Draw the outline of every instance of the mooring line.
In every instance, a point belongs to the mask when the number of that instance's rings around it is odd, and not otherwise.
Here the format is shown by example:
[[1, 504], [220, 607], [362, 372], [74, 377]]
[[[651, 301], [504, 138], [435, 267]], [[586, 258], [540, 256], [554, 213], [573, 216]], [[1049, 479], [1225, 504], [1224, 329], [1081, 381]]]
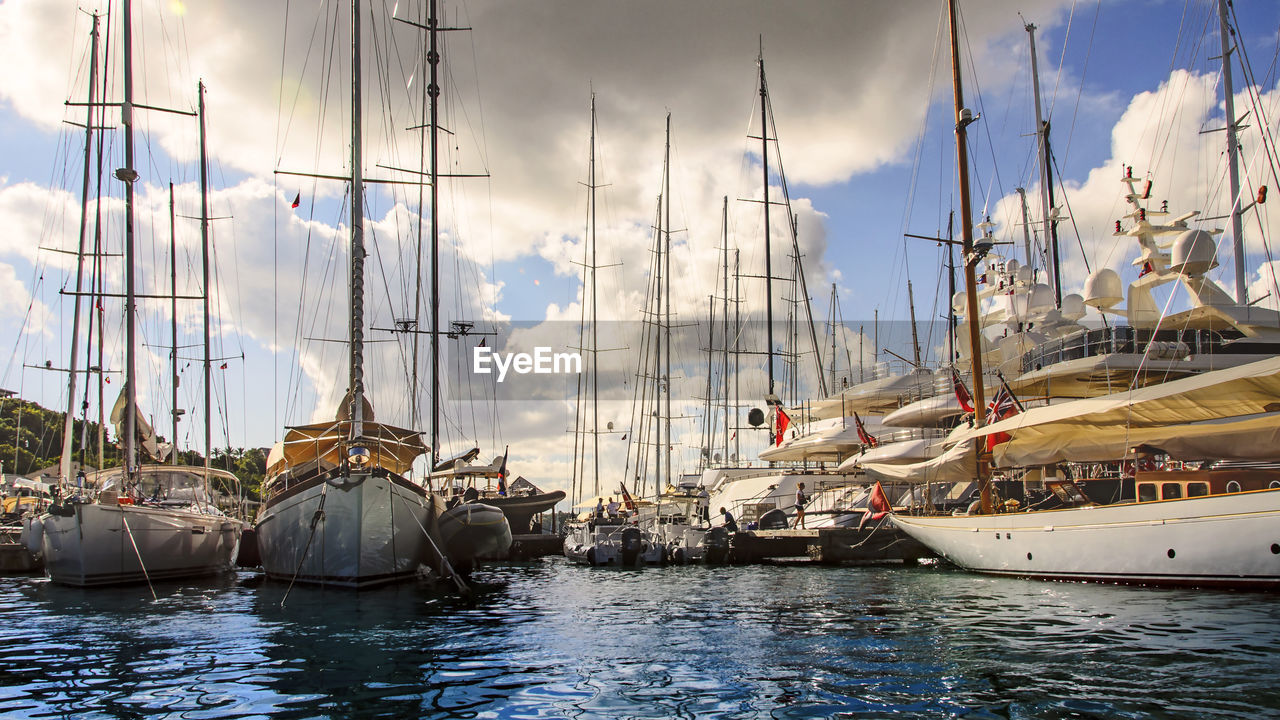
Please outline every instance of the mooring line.
[[311, 520], [311, 530], [306, 544], [284, 595], [280, 603], [280, 607], [284, 607], [294, 584], [304, 562], [308, 554], [314, 538], [319, 521], [323, 518], [323, 510], [327, 497], [327, 491], [330, 485], [326, 480], [323, 485], [319, 504]]
[[150, 591], [153, 596], [153, 600], [159, 600], [150, 579], [142, 557], [137, 544], [127, 520], [124, 510], [121, 510], [121, 517], [122, 521], [137, 557]]

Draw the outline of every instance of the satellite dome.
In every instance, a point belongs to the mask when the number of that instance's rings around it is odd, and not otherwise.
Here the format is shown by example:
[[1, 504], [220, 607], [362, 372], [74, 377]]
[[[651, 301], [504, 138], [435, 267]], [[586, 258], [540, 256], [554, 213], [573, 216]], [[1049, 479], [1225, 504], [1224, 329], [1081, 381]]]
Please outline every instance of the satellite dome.
[[1083, 304], [1093, 307], [1106, 309], [1116, 305], [1123, 299], [1123, 287], [1118, 273], [1109, 268], [1102, 268], [1090, 274], [1085, 281]]
[[1047, 284], [1035, 284], [1032, 288], [1030, 295], [1029, 308], [1030, 313], [1035, 314], [1039, 314], [1054, 309], [1055, 305], [1055, 300], [1053, 291]]
[[1086, 313], [1086, 306], [1083, 297], [1078, 294], [1073, 293], [1064, 296], [1062, 300], [1061, 313], [1063, 318], [1070, 321], [1077, 321], [1083, 318]]
[[1029, 265], [1018, 267], [1015, 277], [1015, 280], [1020, 284], [1025, 286], [1031, 283], [1033, 272], [1033, 268]]
[[967, 296], [965, 292], [961, 291], [954, 294], [951, 301], [953, 310], [960, 315], [964, 315], [967, 310]]
[[1216, 266], [1216, 245], [1212, 235], [1205, 230], [1197, 229], [1187, 231], [1179, 235], [1173, 243], [1171, 254], [1171, 269], [1186, 275], [1201, 275]]

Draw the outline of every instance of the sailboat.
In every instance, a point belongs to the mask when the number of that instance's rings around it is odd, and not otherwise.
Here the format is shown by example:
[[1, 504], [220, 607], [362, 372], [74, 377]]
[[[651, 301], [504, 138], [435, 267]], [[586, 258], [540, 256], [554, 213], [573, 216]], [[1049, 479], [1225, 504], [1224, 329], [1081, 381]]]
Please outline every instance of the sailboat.
[[[118, 416], [123, 422], [124, 466], [96, 472], [86, 477], [83, 488], [54, 505], [30, 525], [31, 538], [39, 536], [46, 571], [53, 582], [77, 586], [95, 586], [194, 577], [231, 570], [244, 524], [221, 511], [214, 502], [212, 483], [219, 480], [232, 485], [238, 481], [229, 473], [205, 467], [139, 464], [140, 431], [146, 424], [139, 418], [136, 394], [134, 187], [139, 175], [134, 168], [132, 47], [132, 1], [125, 0], [122, 9], [123, 43], [125, 165], [114, 174], [125, 183], [126, 345], [126, 375]], [[207, 165], [204, 144], [203, 85], [200, 89], [202, 225], [207, 248]], [[70, 465], [70, 436], [63, 439], [63, 481]], [[96, 65], [97, 21], [95, 17], [94, 61]], [[70, 393], [74, 395], [74, 358]]]
[[[1280, 362], [1274, 357], [1140, 387], [1135, 376], [1125, 391], [1029, 410], [986, 426], [981, 391], [982, 353], [973, 353], [976, 423], [956, 440], [978, 451], [979, 502], [972, 512], [948, 516], [891, 515], [895, 525], [960, 567], [980, 572], [1036, 578], [1185, 586], [1280, 589], [1280, 545], [1273, 541], [1280, 524], [1280, 473], [1266, 467], [1233, 465], [1231, 461], [1275, 461], [1280, 422], [1273, 399], [1279, 394]], [[1257, 341], [1274, 335], [1276, 316], [1257, 324], [1269, 312], [1234, 301], [1203, 275], [1216, 264], [1212, 233], [1188, 227], [1191, 212], [1163, 225], [1141, 203], [1150, 193], [1138, 191], [1131, 170], [1126, 170], [1129, 227], [1117, 222], [1116, 235], [1138, 238], [1144, 272], [1129, 288], [1129, 307], [1118, 309], [1120, 284], [1113, 270], [1098, 270], [1086, 285], [1087, 300], [1102, 311], [1125, 315], [1136, 325], [1160, 319], [1149, 292], [1156, 285], [1179, 279], [1189, 290], [1193, 305], [1175, 326], [1224, 325], [1241, 332], [1246, 355]], [[1057, 509], [997, 513], [987, 467], [995, 466], [1033, 470], [1056, 501]], [[1123, 461], [1131, 464], [1130, 495], [1125, 495], [1123, 477], [1117, 497], [1092, 499], [1087, 485], [1059, 473], [1072, 462]], [[968, 218], [965, 118], [958, 63], [955, 0], [949, 0], [962, 217]], [[979, 347], [973, 260], [965, 260], [971, 347]], [[1093, 363], [1098, 351], [1057, 358], [1059, 376]], [[1225, 6], [1220, 6], [1223, 24], [1224, 88], [1231, 94]], [[972, 229], [963, 223], [966, 257], [972, 258]], [[1234, 121], [1228, 104], [1229, 146], [1234, 146]], [[1122, 362], [1116, 364], [1121, 378], [1135, 371]], [[1172, 243], [1154, 241], [1160, 235], [1176, 235]]]
[[[263, 503], [255, 525], [262, 565], [269, 577], [281, 580], [362, 589], [414, 578], [424, 564], [443, 576], [455, 576], [454, 559], [465, 565], [477, 546], [466, 531], [476, 516], [461, 510], [447, 535], [442, 518], [447, 510], [443, 498], [407, 476], [416, 460], [429, 451], [419, 432], [377, 422], [365, 391], [363, 352], [365, 322], [363, 313], [364, 273], [363, 185], [361, 147], [361, 17], [359, 0], [352, 0], [352, 139], [351, 143], [349, 388], [332, 421], [289, 428], [268, 457], [268, 476], [263, 485]], [[435, 0], [431, 0], [431, 28], [436, 26]], [[434, 75], [438, 60], [434, 51], [428, 57]], [[433, 102], [432, 129], [436, 128]]]

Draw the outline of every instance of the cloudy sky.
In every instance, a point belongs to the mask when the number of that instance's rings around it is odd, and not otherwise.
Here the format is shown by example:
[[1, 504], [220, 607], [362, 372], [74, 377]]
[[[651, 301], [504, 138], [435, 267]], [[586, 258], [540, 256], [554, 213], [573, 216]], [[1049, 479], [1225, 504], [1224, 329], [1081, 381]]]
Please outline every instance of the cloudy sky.
[[[719, 279], [723, 202], [729, 200], [728, 240], [746, 275], [763, 274], [762, 222], [760, 196], [758, 57], [763, 47], [778, 144], [770, 149], [772, 170], [781, 151], [815, 318], [825, 319], [834, 282], [844, 319], [853, 329], [907, 318], [906, 281], [911, 279], [922, 319], [946, 312], [940, 249], [902, 235], [943, 233], [956, 196], [949, 59], [940, 2], [631, 2], [471, 0], [442, 2], [447, 25], [470, 30], [445, 33], [441, 159], [448, 173], [488, 175], [440, 182], [443, 320], [516, 321], [501, 347], [574, 346], [581, 312], [591, 95], [597, 105], [597, 239], [601, 319], [633, 324], [642, 317], [668, 113], [671, 117], [672, 310], [686, 323], [705, 316]], [[342, 175], [348, 168], [350, 10], [333, 0], [134, 1], [138, 103], [193, 111], [198, 78], [206, 82], [214, 214], [216, 445], [269, 446], [285, 426], [327, 417], [345, 387], [346, 185], [277, 173], [287, 171]], [[1017, 187], [1038, 193], [1027, 22], [1036, 23], [1041, 85], [1061, 186], [1064, 290], [1080, 290], [1089, 268], [1113, 267], [1129, 278], [1136, 247], [1116, 243], [1110, 228], [1122, 212], [1120, 165], [1131, 164], [1175, 210], [1221, 216], [1228, 205], [1221, 141], [1222, 112], [1216, 1], [961, 2], [966, 103], [982, 116], [970, 129], [975, 220], [990, 214], [999, 236], [1022, 241]], [[83, 103], [88, 87], [90, 12], [107, 12], [107, 1], [4, 0], [0, 5], [0, 332], [9, 351], [0, 385], [55, 408], [65, 405], [65, 376], [23, 365], [65, 365], [69, 348], [74, 263], [64, 252], [78, 243], [83, 152]], [[169, 293], [169, 182], [174, 183], [179, 294], [199, 293], [197, 125], [191, 117], [139, 111], [139, 282], [152, 295]], [[406, 180], [419, 162], [422, 45], [419, 31], [391, 18], [421, 19], [419, 0], [369, 3], [365, 16], [365, 175]], [[575, 381], [560, 377], [558, 402], [486, 401], [483, 387], [451, 382], [441, 448], [447, 455], [477, 443], [486, 457], [510, 443], [513, 468], [542, 485], [567, 488]], [[418, 188], [386, 184], [367, 191], [370, 246], [366, 294], [372, 329], [414, 316]], [[1280, 6], [1254, 1], [1238, 9], [1254, 89], [1236, 71], [1237, 111], [1251, 127], [1243, 138], [1247, 196], [1274, 180], [1257, 129], [1274, 117]], [[404, 381], [411, 351], [403, 337], [371, 329], [369, 384], [380, 419], [418, 426]], [[144, 409], [168, 435], [169, 302], [143, 303]], [[181, 445], [200, 448], [199, 303], [179, 302]], [[1274, 307], [1277, 295], [1262, 232], [1272, 224], [1265, 207], [1246, 221], [1251, 295]], [[104, 277], [110, 291], [120, 287], [121, 183], [103, 180]], [[120, 100], [120, 0], [112, 2], [109, 29], [108, 100]], [[633, 381], [616, 381], [600, 421], [628, 428]], [[698, 341], [688, 340], [676, 398], [699, 396], [706, 377], [694, 377]], [[107, 369], [121, 368], [118, 300], [105, 306]], [[106, 174], [123, 162], [118, 110], [105, 116]], [[789, 241], [774, 211], [774, 273], [789, 275]], [[446, 342], [446, 367], [458, 371], [474, 337]], [[612, 434], [606, 463], [621, 480], [621, 433]], [[682, 439], [676, 468], [692, 469], [699, 441]], [[638, 351], [602, 358], [622, 379]], [[1216, 278], [1230, 290], [1234, 282], [1225, 245]], [[742, 294], [759, 309], [764, 289], [748, 277]], [[886, 329], [881, 345], [904, 350]]]

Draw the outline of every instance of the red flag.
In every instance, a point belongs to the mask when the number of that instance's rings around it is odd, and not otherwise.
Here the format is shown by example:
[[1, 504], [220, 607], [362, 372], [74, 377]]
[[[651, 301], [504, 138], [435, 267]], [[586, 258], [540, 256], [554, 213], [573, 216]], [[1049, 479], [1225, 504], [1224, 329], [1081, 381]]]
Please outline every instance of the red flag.
[[868, 520], [878, 521], [890, 513], [892, 509], [888, 499], [879, 481], [878, 480], [871, 493], [869, 500], [868, 509], [864, 515], [860, 523], [859, 528], [861, 530]]
[[854, 416], [857, 433], [861, 443], [865, 446], [870, 447], [878, 447], [878, 441], [875, 437], [868, 433], [863, 423], [855, 411]]
[[953, 365], [951, 369], [953, 388], [958, 401], [961, 407], [964, 412], [974, 412], [973, 398]]
[[637, 507], [626, 488], [624, 483], [620, 484], [624, 508], [631, 511], [637, 510]]
[[781, 445], [785, 436], [785, 431], [790, 422], [790, 418], [781, 407], [777, 407], [777, 414], [776, 440], [775, 445]]
[[[1006, 383], [1002, 380], [1000, 389], [992, 400], [988, 407], [990, 422], [997, 422], [1017, 414], [1023, 408]], [[986, 441], [986, 448], [988, 452], [992, 451], [995, 445], [1009, 441], [1012, 437], [1007, 433], [999, 432], [988, 435]]]
[[224, 362], [224, 363], [221, 364], [220, 369], [227, 369], [228, 365], [228, 364]]
[[292, 201], [291, 208], [295, 209], [300, 206], [300, 192], [294, 197], [296, 198]]
[[478, 344], [478, 347], [486, 347], [486, 342], [487, 338], [482, 337]]
[[1149, 261], [1143, 263], [1143, 265], [1139, 275], [1140, 278], [1144, 276], [1153, 272], [1154, 270], [1152, 263]]

